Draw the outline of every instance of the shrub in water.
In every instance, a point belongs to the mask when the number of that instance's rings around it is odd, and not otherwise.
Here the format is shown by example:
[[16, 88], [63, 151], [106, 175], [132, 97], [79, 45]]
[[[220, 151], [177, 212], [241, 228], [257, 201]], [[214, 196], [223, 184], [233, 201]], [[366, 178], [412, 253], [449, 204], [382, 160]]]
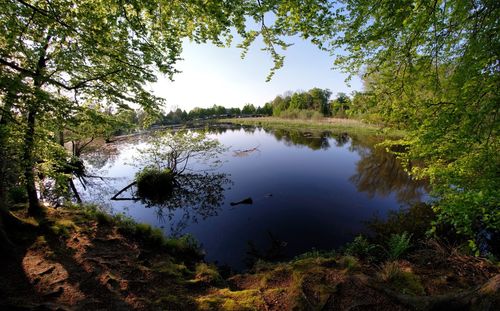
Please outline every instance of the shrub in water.
[[161, 170], [155, 169], [147, 168], [139, 172], [136, 176], [137, 188], [137, 195], [142, 199], [154, 202], [163, 202], [171, 197], [174, 185], [174, 177], [172, 171], [169, 169]]

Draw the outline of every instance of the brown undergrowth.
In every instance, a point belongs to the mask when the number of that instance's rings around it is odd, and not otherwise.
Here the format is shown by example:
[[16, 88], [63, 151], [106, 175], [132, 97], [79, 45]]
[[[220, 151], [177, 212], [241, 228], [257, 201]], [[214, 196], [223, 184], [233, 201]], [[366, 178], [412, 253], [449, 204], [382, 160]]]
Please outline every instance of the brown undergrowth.
[[47, 219], [42, 222], [31, 221], [34, 225], [32, 230], [15, 235], [16, 249], [11, 256], [2, 256], [0, 282], [0, 310], [127, 310], [131, 309], [148, 310], [438, 310], [446, 306], [446, 310], [498, 310], [500, 305], [500, 268], [487, 260], [462, 254], [455, 249], [448, 248], [436, 241], [428, 241], [427, 247], [398, 260], [375, 263], [369, 263], [352, 256], [312, 253], [285, 263], [268, 263], [259, 261], [250, 272], [223, 279], [214, 266], [204, 263], [194, 244], [188, 239], [166, 239], [149, 226], [111, 217], [94, 209], [48, 209]]

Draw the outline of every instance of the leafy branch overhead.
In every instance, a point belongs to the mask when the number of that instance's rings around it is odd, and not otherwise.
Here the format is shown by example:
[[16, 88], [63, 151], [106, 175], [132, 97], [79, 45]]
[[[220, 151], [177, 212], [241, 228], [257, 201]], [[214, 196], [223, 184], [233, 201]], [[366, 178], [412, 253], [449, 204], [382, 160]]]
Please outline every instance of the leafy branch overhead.
[[[288, 13], [281, 7], [299, 5], [299, 2], [260, 1], [154, 1], [92, 0], [72, 1], [2, 0], [0, 4], [0, 89], [2, 101], [2, 120], [13, 119], [11, 115], [21, 113], [25, 124], [22, 158], [24, 175], [32, 213], [40, 212], [35, 184], [37, 166], [34, 152], [40, 127], [50, 127], [62, 137], [62, 133], [75, 122], [81, 112], [87, 108], [102, 111], [103, 107], [126, 109], [130, 104], [137, 104], [149, 115], [158, 113], [165, 100], [154, 95], [147, 87], [157, 80], [156, 73], [166, 74], [171, 80], [178, 71], [174, 68], [181, 56], [183, 40], [187, 39], [198, 43], [209, 42], [219, 45], [230, 43], [233, 29], [244, 38], [250, 38], [252, 33], [247, 26], [248, 17], [261, 22], [264, 41], [275, 61], [275, 69], [282, 66], [282, 58], [275, 51], [273, 45], [285, 45], [279, 36], [298, 31], [294, 28], [286, 32], [287, 25], [267, 27], [262, 19], [267, 11], [287, 19]], [[293, 16], [299, 16], [297, 9]], [[243, 45], [248, 46], [252, 39]], [[325, 4], [329, 2], [317, 1]]]

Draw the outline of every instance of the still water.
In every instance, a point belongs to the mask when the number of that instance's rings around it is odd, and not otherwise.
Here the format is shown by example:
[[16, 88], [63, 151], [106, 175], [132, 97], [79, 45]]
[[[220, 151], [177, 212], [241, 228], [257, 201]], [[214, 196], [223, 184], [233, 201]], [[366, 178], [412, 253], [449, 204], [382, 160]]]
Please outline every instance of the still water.
[[[139, 169], [133, 163], [139, 149], [147, 144], [147, 136], [140, 136], [106, 145], [99, 149], [85, 154], [84, 158], [91, 174], [105, 178], [93, 178], [84, 193], [85, 200], [104, 204], [114, 213], [123, 213], [140, 222], [144, 222], [163, 229], [167, 235], [191, 234], [199, 241], [206, 252], [206, 260], [238, 270], [243, 269], [258, 257], [273, 260], [284, 260], [313, 249], [330, 249], [340, 247], [358, 234], [366, 231], [366, 222], [375, 217], [382, 218], [391, 210], [397, 210], [426, 199], [426, 184], [411, 180], [394, 157], [374, 145], [381, 141], [381, 137], [353, 135], [346, 133], [269, 130], [256, 127], [220, 126], [209, 129], [209, 136], [217, 139], [229, 149], [221, 155], [222, 164], [212, 169], [194, 161], [188, 164], [194, 171], [180, 181], [182, 189], [176, 192], [171, 200], [161, 205], [154, 205], [135, 200], [110, 201], [115, 193], [130, 183]], [[134, 188], [119, 197], [126, 199], [134, 197]], [[247, 198], [251, 198], [252, 204], [230, 205]]]

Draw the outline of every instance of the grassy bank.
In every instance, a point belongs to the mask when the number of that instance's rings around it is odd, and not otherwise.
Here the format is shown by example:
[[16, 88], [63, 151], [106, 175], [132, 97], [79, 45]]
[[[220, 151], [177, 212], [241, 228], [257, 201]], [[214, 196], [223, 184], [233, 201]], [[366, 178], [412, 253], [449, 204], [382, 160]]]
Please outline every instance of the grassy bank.
[[244, 125], [255, 125], [272, 128], [285, 129], [310, 130], [319, 130], [339, 132], [348, 132], [354, 134], [376, 134], [390, 136], [399, 137], [404, 135], [404, 131], [380, 127], [380, 126], [364, 123], [360, 121], [351, 119], [329, 118], [313, 119], [309, 120], [299, 119], [289, 119], [273, 117], [261, 117], [257, 118], [235, 118], [219, 120], [219, 122], [226, 122]]
[[[174, 239], [164, 237], [161, 231], [120, 216], [111, 216], [94, 207], [73, 206], [65, 208], [49, 209], [45, 221], [29, 220], [30, 229], [12, 235], [17, 249], [9, 256], [2, 256], [0, 268], [0, 309], [37, 309], [169, 310], [344, 310], [357, 309], [398, 310], [430, 310], [450, 305], [481, 310], [494, 310], [500, 306], [500, 268], [487, 260], [461, 253], [460, 249], [447, 246], [437, 241], [427, 240], [420, 245], [412, 244], [407, 235], [395, 235], [383, 245], [372, 244], [365, 239], [358, 238], [341, 251], [322, 252], [316, 251], [304, 254], [286, 262], [274, 263], [259, 261], [246, 273], [222, 277], [217, 267], [203, 261], [202, 254], [194, 241], [188, 238]], [[19, 218], [26, 218], [26, 213], [22, 208], [14, 212]]]

